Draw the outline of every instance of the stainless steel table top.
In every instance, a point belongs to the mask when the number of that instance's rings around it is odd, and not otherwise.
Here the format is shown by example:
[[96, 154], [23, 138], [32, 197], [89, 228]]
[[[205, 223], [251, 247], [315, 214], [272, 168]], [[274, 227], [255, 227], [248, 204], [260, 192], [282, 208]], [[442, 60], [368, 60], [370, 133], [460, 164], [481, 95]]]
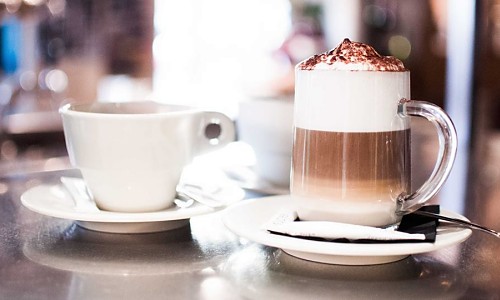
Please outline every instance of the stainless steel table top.
[[[222, 212], [192, 218], [189, 226], [168, 232], [144, 234], [112, 234], [91, 231], [81, 228], [72, 221], [48, 217], [29, 211], [20, 204], [20, 195], [30, 187], [43, 183], [56, 183], [61, 175], [75, 175], [75, 170], [37, 173], [0, 179], [0, 299], [496, 299], [500, 298], [500, 240], [477, 231], [464, 243], [435, 252], [411, 256], [399, 262], [372, 266], [335, 266], [304, 261], [290, 256], [278, 249], [267, 247], [238, 237], [226, 229], [221, 220]], [[470, 212], [469, 217], [479, 215], [481, 210]], [[471, 218], [480, 222], [481, 218]]]

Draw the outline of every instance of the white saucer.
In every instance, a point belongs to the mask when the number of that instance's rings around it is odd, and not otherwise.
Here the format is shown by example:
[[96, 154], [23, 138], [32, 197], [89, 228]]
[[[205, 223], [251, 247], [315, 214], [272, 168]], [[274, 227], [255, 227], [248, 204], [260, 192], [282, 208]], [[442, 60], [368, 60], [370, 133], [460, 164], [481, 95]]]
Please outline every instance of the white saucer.
[[[263, 224], [267, 222], [278, 212], [282, 209], [289, 207], [293, 209], [290, 195], [282, 195], [255, 199], [242, 202], [227, 209], [223, 217], [224, 224], [234, 233], [249, 240], [269, 246], [279, 248], [291, 255], [302, 259], [324, 263], [346, 265], [369, 265], [386, 263], [401, 260], [412, 254], [423, 253], [433, 251], [462, 242], [468, 238], [473, 232], [469, 229], [440, 225], [435, 243], [360, 244], [352, 243], [339, 243], [323, 241], [316, 241], [272, 234], [262, 228]], [[466, 218], [458, 214], [445, 211], [441, 211], [444, 215], [466, 219]]]
[[[72, 220], [75, 220], [79, 226], [92, 230], [115, 233], [136, 233], [157, 232], [175, 229], [189, 224], [189, 218], [196, 216], [214, 212], [225, 207], [215, 208], [209, 207], [198, 203], [186, 208], [180, 208], [176, 206], [160, 211], [144, 213], [127, 213], [104, 211], [90, 211], [77, 209], [71, 196], [60, 183], [55, 185], [42, 185], [31, 188], [22, 194], [21, 199], [23, 205], [33, 211], [48, 216]], [[233, 203], [242, 199], [244, 193], [237, 192], [235, 196]]]

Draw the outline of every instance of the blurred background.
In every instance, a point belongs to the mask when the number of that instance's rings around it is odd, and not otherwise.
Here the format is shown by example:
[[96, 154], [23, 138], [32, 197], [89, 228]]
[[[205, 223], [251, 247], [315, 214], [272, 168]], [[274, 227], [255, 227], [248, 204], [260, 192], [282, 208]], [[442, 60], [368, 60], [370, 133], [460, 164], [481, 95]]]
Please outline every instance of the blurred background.
[[[497, 223], [494, 212], [499, 210], [500, 187], [500, 0], [444, 0], [191, 0], [175, 1], [129, 0], [0, 0], [0, 175], [5, 177], [27, 172], [55, 170], [69, 167], [57, 108], [67, 102], [154, 100], [169, 103], [181, 103], [224, 112], [238, 123], [241, 105], [257, 99], [269, 99], [293, 103], [293, 69], [295, 64], [311, 55], [331, 49], [346, 38], [371, 44], [382, 54], [399, 57], [411, 71], [412, 97], [442, 106], [451, 115], [458, 129], [460, 142], [457, 162], [450, 179], [440, 195], [440, 202], [450, 201], [447, 206], [460, 212], [472, 205], [484, 205], [485, 212], [490, 211], [492, 225]], [[422, 121], [414, 131], [413, 148], [415, 185], [425, 180], [434, 167], [436, 143], [433, 127]], [[466, 201], [471, 198], [481, 198], [483, 202]]]

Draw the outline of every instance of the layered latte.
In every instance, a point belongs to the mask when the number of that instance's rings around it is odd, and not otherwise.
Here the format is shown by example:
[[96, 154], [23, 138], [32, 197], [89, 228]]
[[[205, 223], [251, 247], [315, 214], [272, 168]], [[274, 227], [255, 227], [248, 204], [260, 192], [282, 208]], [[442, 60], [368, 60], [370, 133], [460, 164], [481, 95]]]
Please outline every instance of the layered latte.
[[294, 128], [294, 142], [291, 181], [291, 194], [296, 204], [299, 217], [304, 220], [326, 220], [376, 226], [387, 225], [398, 221], [394, 213], [398, 195], [410, 192], [410, 129], [409, 119], [398, 114], [398, 106], [402, 98], [410, 99], [410, 73], [399, 60], [393, 57], [382, 56], [366, 44], [352, 42], [346, 39], [334, 50], [314, 56], [300, 63], [296, 68]]

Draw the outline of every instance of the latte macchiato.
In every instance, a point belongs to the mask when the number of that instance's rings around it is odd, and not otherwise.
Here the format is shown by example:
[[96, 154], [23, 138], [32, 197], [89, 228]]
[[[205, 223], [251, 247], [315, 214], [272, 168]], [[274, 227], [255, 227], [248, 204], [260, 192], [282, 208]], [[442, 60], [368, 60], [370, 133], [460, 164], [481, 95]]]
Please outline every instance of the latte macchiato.
[[404, 111], [404, 99], [410, 99], [410, 73], [398, 59], [379, 55], [371, 46], [350, 41], [346, 39], [334, 50], [314, 56], [300, 63], [296, 68], [294, 127], [294, 139], [291, 178], [291, 194], [297, 208], [297, 213], [302, 220], [325, 220], [375, 226], [384, 226], [398, 222], [401, 216], [396, 213], [398, 204], [404, 195], [411, 195], [410, 144], [410, 117]]

